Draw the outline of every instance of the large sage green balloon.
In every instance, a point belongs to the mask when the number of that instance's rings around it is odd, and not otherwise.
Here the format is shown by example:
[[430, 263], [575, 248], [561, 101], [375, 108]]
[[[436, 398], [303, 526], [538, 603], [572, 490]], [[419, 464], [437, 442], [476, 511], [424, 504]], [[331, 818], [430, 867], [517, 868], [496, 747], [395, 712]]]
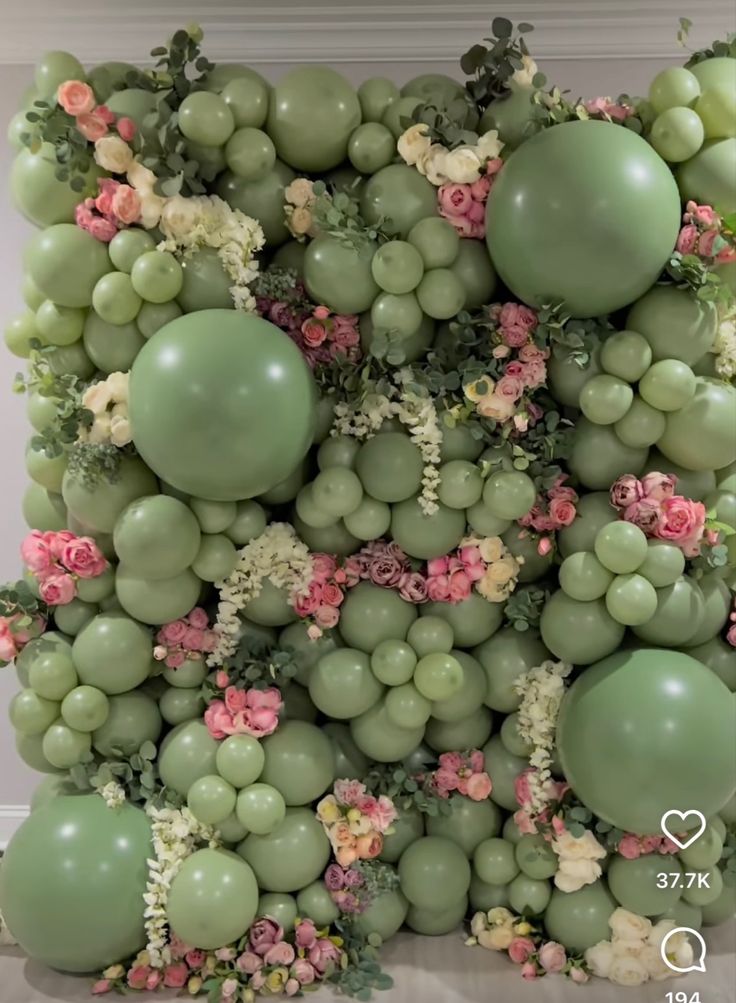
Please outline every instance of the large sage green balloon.
[[330, 717], [340, 719], [350, 719], [363, 713], [376, 703], [384, 692], [384, 687], [372, 673], [369, 656], [362, 651], [350, 648], [339, 648], [322, 656], [310, 672], [309, 693], [317, 708]]
[[516, 811], [518, 807], [514, 786], [517, 776], [529, 767], [528, 759], [511, 754], [505, 747], [499, 735], [495, 735], [484, 745], [482, 750], [485, 758], [485, 769], [491, 778], [493, 786], [491, 797], [494, 802], [508, 811]]
[[618, 437], [612, 426], [595, 424], [582, 416], [576, 423], [571, 454], [569, 460], [569, 467], [585, 487], [595, 490], [608, 489], [613, 482], [624, 473], [632, 473], [638, 475], [642, 471], [648, 455], [648, 449], [644, 447], [633, 447], [625, 445]]
[[95, 687], [110, 695], [122, 693], [133, 689], [145, 680], [148, 676], [152, 660], [152, 641], [149, 632], [139, 623], [122, 613], [111, 612], [95, 616], [80, 632], [75, 639], [72, 649], [72, 657], [81, 682]]
[[117, 569], [115, 586], [117, 599], [124, 610], [132, 617], [146, 624], [161, 625], [183, 617], [196, 605], [200, 593], [201, 581], [190, 568], [170, 577], [152, 580], [133, 573], [127, 566], [119, 565]]
[[263, 740], [263, 750], [265, 754], [265, 763], [260, 778], [263, 783], [274, 787], [282, 794], [288, 806], [305, 805], [320, 797], [334, 781], [335, 757], [332, 745], [328, 737], [317, 727], [304, 721], [290, 720], [280, 724], [277, 731]]
[[201, 497], [219, 500], [236, 500], [257, 495], [275, 486], [294, 470], [311, 444], [314, 421], [315, 395], [313, 377], [295, 344], [272, 324], [239, 311], [202, 311], [176, 319], [154, 335], [139, 354], [131, 371], [129, 408], [134, 441], [145, 461], [175, 488]]
[[95, 972], [137, 952], [145, 943], [143, 900], [148, 873], [146, 861], [151, 855], [150, 823], [142, 810], [127, 803], [112, 812], [97, 794], [82, 796], [57, 796], [41, 806], [19, 827], [5, 852], [0, 880], [0, 903], [5, 921], [26, 953], [36, 961], [60, 970], [78, 973]]
[[368, 310], [380, 290], [371, 273], [371, 261], [377, 245], [373, 242], [365, 242], [356, 247], [347, 246], [336, 237], [323, 233], [308, 245], [304, 259], [304, 279], [307, 290], [314, 301], [328, 307], [338, 314], [356, 314]]
[[264, 177], [255, 181], [246, 181], [229, 172], [224, 173], [218, 180], [215, 191], [233, 208], [240, 210], [258, 220], [264, 232], [269, 247], [274, 247], [284, 243], [291, 235], [285, 224], [284, 209], [284, 190], [296, 176], [293, 170], [281, 160], [277, 159], [273, 169]]
[[22, 504], [23, 518], [29, 528], [39, 529], [43, 531], [58, 531], [66, 528], [66, 508], [62, 496], [47, 492], [43, 487], [35, 482], [30, 482], [23, 495]]
[[62, 486], [62, 496], [71, 514], [89, 529], [101, 533], [112, 533], [116, 522], [121, 513], [131, 502], [143, 496], [157, 494], [158, 484], [154, 475], [140, 460], [134, 457], [123, 456], [120, 463], [119, 474], [113, 482], [102, 478], [92, 487], [88, 486], [80, 475], [66, 471]]
[[396, 503], [392, 509], [391, 534], [395, 542], [409, 555], [416, 558], [427, 560], [447, 554], [459, 544], [465, 530], [465, 517], [463, 512], [438, 503], [435, 511], [431, 514], [426, 514], [420, 505], [418, 496]]
[[705, 612], [704, 598], [698, 584], [690, 577], [684, 576], [679, 578], [671, 585], [657, 590], [657, 607], [652, 617], [646, 623], [634, 627], [633, 632], [646, 643], [664, 647], [675, 647], [684, 645], [699, 632], [704, 620]]
[[116, 758], [121, 755], [130, 756], [137, 752], [145, 742], [157, 742], [162, 729], [162, 718], [155, 700], [150, 696], [140, 690], [133, 691], [110, 697], [108, 701], [108, 713], [104, 723], [92, 733], [92, 744], [96, 751], [107, 757]]
[[455, 604], [445, 603], [427, 603], [420, 606], [420, 616], [437, 616], [447, 620], [453, 630], [456, 645], [467, 648], [482, 643], [499, 628], [503, 620], [503, 604], [488, 603], [479, 593], [473, 591], [469, 597]]
[[385, 589], [368, 582], [361, 582], [350, 590], [341, 608], [340, 631], [345, 642], [350, 646], [370, 654], [384, 640], [403, 640], [417, 615], [415, 606], [402, 599], [395, 590]]
[[692, 199], [702, 204], [714, 205], [722, 214], [728, 214], [736, 210], [736, 181], [733, 174], [733, 164], [736, 153], [736, 138], [724, 138], [706, 141], [700, 151], [688, 161], [681, 165], [677, 173], [677, 179], [681, 196], [684, 201]]
[[728, 622], [732, 607], [732, 594], [728, 586], [718, 573], [711, 573], [702, 576], [697, 583], [704, 601], [704, 607], [702, 619], [698, 628], [694, 634], [689, 637], [686, 646], [690, 648], [706, 643], [717, 636]]
[[[16, 206], [27, 219], [38, 227], [48, 227], [56, 224], [73, 222], [75, 208], [85, 197], [96, 193], [96, 182], [102, 172], [95, 164], [83, 175], [84, 187], [81, 192], [74, 191], [67, 181], [59, 181], [54, 174], [57, 167], [55, 152], [51, 144], [44, 141], [35, 153], [23, 147], [13, 161], [10, 176], [10, 184], [13, 200]], [[23, 131], [30, 131], [30, 123], [24, 120]]]
[[[635, 859], [627, 859], [615, 853], [611, 859], [606, 875], [610, 891], [621, 906], [629, 911], [641, 916], [657, 916], [673, 907], [682, 895], [682, 886], [678, 879], [682, 874], [682, 867], [677, 857], [668, 857], [666, 869], [659, 854], [647, 854]], [[663, 888], [658, 886], [658, 876], [663, 870], [672, 876]]]
[[680, 410], [667, 413], [665, 432], [657, 444], [660, 451], [674, 462], [695, 471], [716, 469], [727, 466], [736, 460], [736, 438], [733, 433], [736, 423], [736, 388], [720, 380], [697, 376], [695, 394]]
[[395, 724], [389, 716], [384, 701], [380, 701], [363, 714], [349, 722], [351, 735], [359, 750], [370, 759], [379, 762], [395, 762], [406, 757], [416, 748], [423, 738], [425, 730], [424, 724], [410, 729]]
[[471, 871], [465, 853], [455, 842], [443, 837], [427, 836], [411, 844], [400, 858], [398, 869], [402, 892], [411, 904], [421, 909], [436, 911], [451, 907], [466, 895], [470, 885]]
[[552, 594], [545, 604], [540, 621], [540, 628], [542, 639], [547, 648], [559, 659], [578, 665], [589, 665], [610, 654], [618, 648], [624, 637], [625, 627], [615, 621], [608, 611], [604, 599], [581, 602], [571, 598], [560, 589]]
[[405, 921], [409, 907], [408, 901], [397, 887], [381, 892], [373, 898], [368, 907], [355, 917], [356, 928], [367, 937], [372, 933], [379, 935], [384, 942], [397, 933]]
[[184, 797], [193, 783], [202, 777], [216, 773], [216, 756], [218, 744], [211, 736], [206, 726], [200, 721], [187, 721], [177, 726], [166, 736], [159, 750], [158, 764], [162, 783]]
[[189, 566], [197, 555], [201, 537], [199, 525], [191, 509], [181, 501], [166, 495], [155, 495], [139, 499], [126, 508], [116, 523], [113, 534], [115, 549], [119, 559], [133, 574], [155, 580], [169, 578], [182, 572]]
[[112, 267], [105, 244], [97, 240], [84, 230], [72, 223], [58, 223], [39, 232], [26, 247], [24, 254], [24, 263], [31, 277], [44, 296], [60, 306], [73, 307], [91, 306], [94, 287], [101, 277], [111, 271]]
[[[604, 121], [566, 122], [561, 127], [541, 131], [522, 144], [495, 181], [487, 205], [486, 237], [493, 264], [513, 293], [531, 305], [562, 299], [573, 316], [588, 317], [609, 313], [636, 300], [656, 281], [674, 246], [680, 223], [680, 201], [676, 185], [665, 163], [641, 137]], [[635, 235], [626, 222], [633, 217], [640, 221]], [[559, 235], [565, 233], [565, 244], [560, 246]]]
[[361, 447], [356, 457], [355, 466], [364, 488], [369, 496], [383, 502], [399, 502], [411, 497], [420, 489], [423, 469], [423, 462], [420, 450], [412, 441], [409, 436], [401, 432], [387, 432], [368, 439]]
[[298, 67], [285, 74], [277, 83], [270, 94], [267, 130], [276, 147], [277, 153], [285, 162], [302, 171], [324, 171], [339, 165], [346, 157], [349, 137], [361, 120], [361, 110], [357, 95], [347, 80], [334, 70], [324, 66], [311, 65]]
[[295, 892], [307, 886], [319, 878], [328, 862], [331, 854], [330, 844], [323, 827], [310, 807], [287, 808], [285, 820], [271, 833], [266, 835], [249, 834], [238, 847], [238, 852], [252, 868], [262, 891], [273, 892]]
[[[299, 892], [297, 896], [295, 908], [298, 912], [299, 917], [312, 919], [318, 927], [329, 925], [335, 922], [340, 913], [331, 896], [330, 892], [323, 881], [315, 881]], [[265, 914], [259, 911], [259, 915]]]
[[544, 917], [548, 935], [552, 937], [571, 951], [582, 952], [602, 941], [610, 939], [611, 931], [607, 921], [618, 906], [602, 878], [574, 892], [567, 893], [554, 889]]
[[366, 183], [361, 194], [361, 212], [367, 223], [377, 223], [382, 216], [386, 219], [386, 231], [405, 240], [413, 226], [424, 218], [438, 215], [436, 189], [416, 169], [405, 164], [392, 164], [375, 173]]
[[655, 286], [633, 305], [627, 316], [626, 325], [631, 331], [641, 333], [651, 348], [652, 360], [677, 359], [689, 365], [696, 363], [712, 346], [716, 334], [717, 312], [713, 303], [697, 299], [686, 290], [672, 285]]
[[167, 898], [167, 921], [173, 933], [188, 944], [208, 950], [236, 941], [246, 932], [256, 915], [259, 891], [255, 876], [250, 866], [235, 854], [225, 850], [201, 849], [196, 851], [185, 860], [172, 882]]
[[447, 908], [439, 910], [420, 909], [412, 905], [408, 910], [405, 922], [409, 929], [424, 936], [441, 936], [452, 932], [457, 928], [464, 918], [468, 908], [468, 897], [464, 896], [453, 905]]
[[479, 844], [500, 832], [502, 821], [502, 812], [491, 800], [474, 801], [469, 798], [456, 795], [450, 801], [452, 811], [448, 814], [443, 813], [427, 817], [426, 831], [428, 836], [443, 837], [457, 844], [469, 858], [473, 856]]
[[595, 813], [618, 828], [637, 833], [659, 833], [662, 815], [671, 809], [700, 811], [707, 817], [716, 814], [736, 790], [736, 765], [732, 756], [736, 736], [731, 695], [727, 688], [709, 668], [685, 654], [668, 650], [642, 649], [617, 653], [585, 671], [571, 686], [563, 701], [557, 731], [557, 747], [565, 775], [577, 796]]
[[473, 655], [484, 669], [487, 683], [484, 701], [489, 708], [505, 713], [510, 713], [518, 709], [521, 703], [521, 695], [517, 693], [515, 687], [521, 675], [530, 669], [541, 664], [548, 656], [548, 651], [533, 631], [520, 632], [511, 627], [506, 627], [496, 633], [473, 651]]

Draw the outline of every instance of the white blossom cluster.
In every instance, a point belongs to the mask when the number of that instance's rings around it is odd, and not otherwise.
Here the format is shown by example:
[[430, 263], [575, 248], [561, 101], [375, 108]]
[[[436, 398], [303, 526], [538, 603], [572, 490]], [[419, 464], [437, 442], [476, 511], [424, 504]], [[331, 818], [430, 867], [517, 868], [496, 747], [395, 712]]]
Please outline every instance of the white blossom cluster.
[[96, 791], [103, 799], [107, 807], [112, 809], [120, 807], [126, 800], [125, 789], [115, 781], [110, 781], [103, 786], [95, 789]]
[[[654, 926], [649, 919], [637, 915], [619, 907], [614, 911], [609, 920], [612, 933], [610, 940], [600, 942], [585, 952], [585, 960], [593, 974], [618, 985], [630, 987], [639, 986], [650, 980], [663, 981], [681, 974], [666, 966], [661, 954], [661, 946], [666, 936], [678, 926], [672, 919], [660, 919]], [[669, 960], [679, 968], [687, 969], [693, 962], [693, 951], [686, 932], [678, 932], [668, 939], [665, 951]]]
[[548, 803], [547, 784], [551, 777], [552, 753], [558, 716], [565, 691], [565, 680], [573, 668], [565, 663], [548, 660], [520, 676], [515, 687], [522, 699], [518, 712], [518, 731], [523, 740], [532, 747], [529, 763], [537, 771], [529, 774], [529, 788], [532, 798], [529, 810], [532, 815], [541, 813]]

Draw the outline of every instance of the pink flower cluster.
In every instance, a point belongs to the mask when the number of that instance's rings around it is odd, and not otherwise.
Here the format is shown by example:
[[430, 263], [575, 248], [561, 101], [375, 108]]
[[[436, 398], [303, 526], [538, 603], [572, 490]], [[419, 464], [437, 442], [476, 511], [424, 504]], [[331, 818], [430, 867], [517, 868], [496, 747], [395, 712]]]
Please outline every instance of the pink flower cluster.
[[335, 557], [325, 553], [312, 553], [313, 576], [306, 593], [294, 596], [292, 602], [295, 610], [300, 617], [312, 620], [311, 636], [315, 638], [321, 636], [322, 631], [337, 626], [340, 614], [339, 609], [344, 599], [346, 588], [357, 581], [354, 575], [351, 580], [345, 569], [339, 566]]
[[710, 205], [699, 205], [690, 199], [686, 204], [682, 227], [677, 238], [676, 250], [684, 255], [696, 255], [702, 259], [720, 264], [736, 261], [736, 247], [724, 240], [723, 219]]
[[564, 483], [568, 475], [561, 475], [550, 489], [543, 495], [539, 495], [532, 509], [517, 521], [519, 525], [541, 535], [537, 545], [538, 553], [543, 556], [551, 552], [554, 546], [554, 532], [572, 524], [577, 514], [576, 505], [579, 500], [578, 492]]
[[0, 616], [0, 665], [6, 664], [16, 658], [26, 644], [31, 640], [39, 636], [46, 627], [46, 619], [40, 615], [33, 618], [31, 624], [21, 625], [21, 621], [25, 620], [26, 616], [21, 610], [7, 615]]
[[376, 798], [369, 793], [365, 785], [357, 780], [337, 779], [334, 784], [333, 793], [325, 796], [318, 804], [316, 814], [323, 826], [332, 846], [337, 863], [345, 869], [357, 861], [376, 859], [383, 847], [383, 837], [390, 829], [398, 814], [391, 799], [383, 795]]
[[718, 533], [705, 528], [706, 509], [704, 504], [674, 493], [677, 483], [676, 475], [654, 471], [647, 474], [641, 479], [629, 474], [621, 475], [612, 486], [610, 492], [611, 503], [618, 511], [621, 518], [638, 526], [647, 536], [669, 542], [680, 548], [686, 557], [693, 558], [700, 554], [703, 541], [711, 545], [718, 541]]
[[460, 546], [454, 554], [430, 560], [427, 564], [426, 591], [428, 599], [433, 602], [444, 602], [455, 604], [467, 599], [471, 593], [473, 584], [483, 578], [489, 565], [483, 560], [479, 547], [475, 545]]
[[431, 788], [436, 795], [443, 799], [448, 799], [453, 792], [469, 798], [474, 801], [484, 801], [490, 796], [492, 789], [492, 782], [485, 768], [484, 754], [476, 749], [467, 753], [455, 752], [442, 753], [439, 757], [439, 765], [432, 775], [430, 782]]
[[549, 830], [555, 835], [561, 835], [567, 830], [560, 815], [553, 814], [552, 808], [558, 804], [569, 790], [569, 785], [563, 781], [548, 780], [545, 785], [544, 792], [548, 805], [543, 811], [536, 814], [532, 813], [532, 797], [530, 785], [530, 777], [537, 772], [536, 767], [529, 767], [517, 776], [514, 783], [516, 800], [520, 807], [513, 816], [515, 823], [522, 834], [535, 834], [546, 829], [545, 838], [551, 838]]
[[98, 194], [96, 198], [87, 198], [75, 207], [75, 220], [77, 225], [88, 232], [99, 241], [109, 243], [119, 230], [139, 221], [141, 209], [140, 197], [133, 187], [110, 178], [103, 178], [98, 181]]
[[[537, 312], [527, 306], [511, 302], [503, 304], [493, 304], [490, 309], [490, 315], [498, 324], [498, 334], [502, 345], [512, 349], [517, 349], [531, 343], [532, 335], [538, 324]], [[510, 353], [493, 353], [497, 358]]]
[[486, 202], [494, 180], [503, 165], [502, 158], [493, 158], [487, 162], [484, 174], [475, 183], [450, 183], [440, 186], [438, 190], [439, 214], [451, 223], [461, 237], [483, 239], [485, 235]]
[[77, 130], [90, 142], [95, 142], [107, 134], [113, 124], [120, 137], [127, 142], [135, 136], [136, 126], [132, 119], [126, 116], [118, 117], [104, 105], [97, 105], [93, 90], [88, 84], [73, 79], [61, 84], [57, 91], [57, 102], [67, 114], [74, 118]]
[[166, 666], [174, 669], [178, 668], [187, 660], [201, 659], [204, 654], [212, 652], [216, 648], [217, 636], [209, 627], [209, 618], [202, 607], [196, 607], [185, 617], [165, 624], [156, 635], [157, 644], [152, 654], [156, 660], [165, 661]]
[[586, 100], [583, 103], [585, 109], [590, 116], [609, 119], [615, 122], [623, 122], [627, 118], [635, 114], [635, 108], [614, 101], [609, 97], [598, 97]]
[[[283, 701], [279, 689], [272, 687], [264, 689], [251, 688], [244, 689], [231, 685], [226, 685], [223, 698], [212, 701], [205, 711], [204, 721], [212, 737], [218, 740], [234, 734], [246, 734], [259, 739], [271, 734], [276, 730], [279, 722], [279, 713], [283, 706]], [[223, 671], [224, 681], [230, 681], [227, 673]]]
[[[359, 316], [334, 314], [325, 306], [316, 306], [310, 311], [296, 308], [293, 304], [264, 297], [257, 297], [257, 312], [286, 332], [297, 345], [310, 366], [329, 363], [339, 356], [356, 361], [360, 358], [360, 334], [358, 326]], [[303, 292], [302, 287], [297, 287], [297, 292]]]
[[414, 570], [411, 561], [396, 543], [379, 539], [366, 544], [360, 551], [345, 560], [344, 566], [349, 585], [356, 584], [360, 580], [367, 580], [380, 587], [396, 589], [405, 601], [417, 604], [425, 603], [428, 598], [425, 576]]
[[[560, 973], [569, 965], [566, 950], [562, 944], [552, 941], [538, 943], [529, 936], [516, 936], [512, 941], [507, 950], [508, 956], [513, 962], [521, 967], [521, 976], [528, 981], [532, 981], [543, 975]], [[567, 974], [574, 982], [581, 983], [587, 982], [589, 977], [582, 967], [574, 966], [568, 969]]]
[[352, 866], [344, 867], [336, 863], [331, 863], [324, 874], [324, 881], [334, 903], [343, 914], [358, 914], [365, 910], [370, 900], [360, 894], [365, 885], [365, 879], [359, 870]]
[[26, 536], [21, 545], [21, 556], [26, 566], [39, 583], [39, 591], [42, 599], [48, 606], [67, 605], [77, 596], [77, 580], [82, 579], [92, 579], [104, 573], [109, 565], [94, 540], [89, 537], [80, 537], [69, 531], [46, 531], [34, 530]]
[[728, 623], [729, 625], [726, 635], [726, 642], [735, 647], [736, 647], [736, 597], [734, 597], [733, 610], [730, 615]]
[[642, 836], [628, 832], [620, 840], [617, 847], [617, 852], [627, 859], [636, 859], [643, 855], [658, 853], [662, 855], [679, 853], [679, 848], [672, 840], [665, 836]]

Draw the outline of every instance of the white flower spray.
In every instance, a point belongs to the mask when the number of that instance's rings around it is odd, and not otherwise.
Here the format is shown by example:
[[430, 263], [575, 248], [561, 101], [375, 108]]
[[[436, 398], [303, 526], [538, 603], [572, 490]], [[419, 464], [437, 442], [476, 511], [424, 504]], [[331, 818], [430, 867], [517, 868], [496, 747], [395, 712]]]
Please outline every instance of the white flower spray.
[[515, 687], [522, 699], [518, 712], [518, 731], [521, 738], [533, 748], [529, 761], [535, 772], [529, 774], [529, 789], [531, 796], [530, 813], [534, 815], [542, 812], [548, 803], [547, 784], [551, 777], [552, 753], [558, 716], [565, 691], [565, 680], [573, 668], [565, 663], [548, 660], [520, 676]]

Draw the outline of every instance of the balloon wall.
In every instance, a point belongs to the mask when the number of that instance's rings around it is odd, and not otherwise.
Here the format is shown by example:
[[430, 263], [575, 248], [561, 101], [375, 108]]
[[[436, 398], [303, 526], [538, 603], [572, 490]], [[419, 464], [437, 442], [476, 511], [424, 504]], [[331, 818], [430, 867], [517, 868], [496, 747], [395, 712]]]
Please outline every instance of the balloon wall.
[[9, 713], [20, 759], [44, 776], [0, 867], [2, 922], [29, 957], [60, 971], [94, 975], [94, 990], [180, 988], [218, 1003], [303, 993], [323, 982], [362, 1000], [392, 984], [378, 962], [379, 946], [404, 927], [423, 937], [449, 934], [508, 956], [527, 980], [547, 975], [635, 986], [691, 969], [694, 933], [730, 920], [736, 909], [736, 48], [722, 41], [657, 74], [646, 97], [568, 99], [540, 73], [527, 46], [531, 26], [494, 18], [489, 39], [462, 56], [464, 82], [429, 73], [398, 87], [377, 77], [356, 89], [330, 67], [300, 66], [270, 85], [253, 68], [210, 63], [193, 26], [153, 51], [153, 70], [116, 62], [85, 68], [68, 52], [45, 53], [11, 126], [13, 202], [37, 230], [23, 250], [25, 312], [6, 323], [6, 347], [26, 365], [15, 389], [26, 394], [29, 427], [21, 578], [0, 588], [0, 660], [19, 680]]

